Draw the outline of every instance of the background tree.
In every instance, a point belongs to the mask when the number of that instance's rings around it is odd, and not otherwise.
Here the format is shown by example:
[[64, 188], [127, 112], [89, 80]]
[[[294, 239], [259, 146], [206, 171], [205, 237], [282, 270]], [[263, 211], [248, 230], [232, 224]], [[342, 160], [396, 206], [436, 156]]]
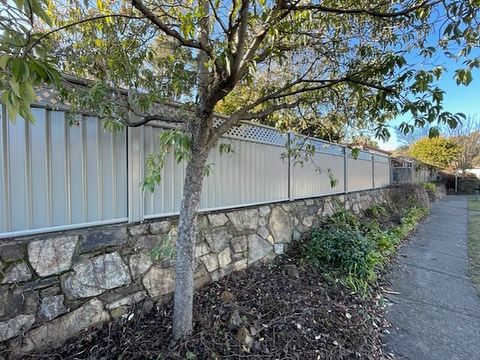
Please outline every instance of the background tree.
[[[192, 329], [192, 317], [195, 227], [207, 155], [223, 135], [240, 121], [263, 118], [278, 112], [283, 115], [314, 110], [324, 116], [345, 111], [345, 117], [353, 123], [365, 122], [374, 126], [378, 136], [385, 138], [389, 133], [386, 122], [402, 114], [411, 115], [413, 122], [400, 124], [401, 131], [410, 132], [414, 127], [436, 122], [453, 125], [461, 118], [442, 109], [443, 91], [434, 84], [444, 71], [438, 64], [443, 54], [463, 61], [455, 74], [458, 84], [468, 85], [472, 80], [471, 71], [480, 64], [472, 49], [479, 44], [479, 0], [415, 0], [393, 1], [373, 0], [279, 1], [249, 0], [216, 1], [210, 0], [168, 0], [160, 2], [150, 0], [106, 1], [15, 0], [2, 2], [0, 10], [0, 79], [2, 98], [12, 120], [18, 114], [31, 120], [29, 105], [35, 100], [34, 87], [45, 82], [57, 86], [73, 111], [92, 111], [98, 114], [109, 127], [138, 126], [154, 120], [179, 124], [178, 130], [162, 137], [161, 150], [148, 159], [146, 185], [150, 187], [161, 181], [158, 168], [162, 166], [166, 151], [172, 150], [179, 159], [187, 162], [178, 230], [173, 332], [176, 339], [189, 334]], [[214, 122], [214, 111], [218, 103], [244, 87], [256, 90], [219, 124]], [[174, 99], [181, 100], [183, 105], [167, 112], [161, 105]], [[88, 79], [83, 81], [63, 74], [68, 73]]]
[[480, 120], [478, 117], [470, 115], [459, 123], [457, 127], [453, 129], [447, 128], [443, 131], [458, 145], [459, 153], [456, 161], [456, 168], [464, 174], [466, 170], [474, 168], [480, 165]]
[[445, 169], [453, 165], [457, 158], [460, 152], [459, 146], [451, 139], [440, 137], [430, 138], [426, 137], [419, 140], [410, 146], [408, 153], [410, 156], [424, 163]]

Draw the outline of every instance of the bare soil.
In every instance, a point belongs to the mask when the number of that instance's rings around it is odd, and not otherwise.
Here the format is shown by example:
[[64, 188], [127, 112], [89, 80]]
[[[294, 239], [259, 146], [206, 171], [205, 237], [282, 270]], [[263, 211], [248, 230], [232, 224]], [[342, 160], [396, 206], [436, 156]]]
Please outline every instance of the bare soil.
[[311, 268], [303, 267], [296, 251], [292, 249], [288, 254], [270, 263], [252, 267], [244, 271], [233, 273], [217, 282], [204, 287], [195, 294], [195, 308], [194, 333], [185, 341], [172, 344], [172, 302], [168, 301], [147, 312], [140, 305], [125, 317], [105, 325], [100, 329], [91, 329], [61, 347], [48, 353], [32, 355], [36, 358], [51, 359], [303, 359], [384, 359], [381, 335], [385, 323], [382, 310], [376, 299], [365, 300], [334, 281], [328, 280]]

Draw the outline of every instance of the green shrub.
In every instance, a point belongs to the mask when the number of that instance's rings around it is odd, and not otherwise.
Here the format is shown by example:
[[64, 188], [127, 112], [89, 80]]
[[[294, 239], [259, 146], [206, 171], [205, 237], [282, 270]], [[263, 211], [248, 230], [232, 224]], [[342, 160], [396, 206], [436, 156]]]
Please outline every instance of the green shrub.
[[437, 187], [435, 183], [429, 182], [425, 182], [421, 184], [423, 185], [422, 186], [427, 190], [436, 191], [436, 189]]
[[325, 273], [340, 279], [340, 281], [353, 290], [358, 292], [365, 296], [369, 294], [370, 288], [377, 278], [377, 274], [383, 267], [389, 257], [393, 255], [398, 244], [415, 228], [417, 223], [426, 213], [426, 209], [415, 207], [408, 209], [402, 218], [399, 225], [388, 229], [382, 229], [376, 217], [388, 216], [386, 208], [377, 205], [368, 212], [375, 216], [361, 219], [349, 212], [341, 211], [325, 221], [323, 226], [312, 231], [310, 240], [303, 244], [301, 251], [302, 258], [308, 263]]

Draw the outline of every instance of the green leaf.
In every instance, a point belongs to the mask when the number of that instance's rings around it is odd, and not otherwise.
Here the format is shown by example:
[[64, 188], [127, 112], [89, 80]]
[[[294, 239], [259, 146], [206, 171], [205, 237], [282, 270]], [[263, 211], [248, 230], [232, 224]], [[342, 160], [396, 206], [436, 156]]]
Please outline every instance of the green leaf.
[[18, 57], [14, 59], [13, 58], [12, 72], [17, 81], [21, 81], [23, 80], [28, 79], [30, 73], [29, 70], [28, 66], [24, 58]]
[[3, 55], [1, 56], [0, 57], [0, 68], [3, 70], [5, 70], [7, 66], [9, 61], [12, 58], [8, 55]]
[[27, 121], [31, 123], [35, 123], [35, 117], [34, 117], [30, 107], [28, 104], [21, 104], [19, 110], [19, 115], [21, 116]]
[[434, 138], [440, 136], [440, 132], [438, 128], [436, 127], [430, 127], [429, 132], [429, 138]]
[[42, 81], [48, 82], [49, 81], [49, 77], [47, 71], [43, 65], [39, 62], [33, 59], [31, 59], [28, 64], [32, 73], [36, 74], [37, 78]]
[[20, 90], [20, 85], [13, 77], [11, 80], [10, 78], [9, 84], [11, 88], [15, 95], [19, 97], [20, 99], [22, 96]]

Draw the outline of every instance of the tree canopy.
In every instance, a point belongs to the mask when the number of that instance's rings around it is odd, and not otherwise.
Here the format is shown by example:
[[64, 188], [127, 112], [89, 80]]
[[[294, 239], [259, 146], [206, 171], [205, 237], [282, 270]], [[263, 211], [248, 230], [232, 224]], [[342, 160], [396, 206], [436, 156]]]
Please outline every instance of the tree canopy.
[[456, 128], [452, 129], [447, 128], [444, 132], [459, 146], [459, 153], [456, 160], [456, 168], [464, 173], [468, 169], [475, 168], [480, 165], [480, 118], [469, 114]]
[[[399, 2], [369, 1], [276, 2], [254, 1], [167, 1], [160, 6], [146, 1], [77, 1], [16, 0], [2, 4], [0, 62], [3, 103], [7, 104], [12, 116], [19, 112], [28, 119], [28, 104], [33, 101], [32, 85], [46, 82], [70, 90], [69, 103], [85, 110], [95, 110], [112, 121], [124, 123], [133, 109], [142, 114], [156, 102], [179, 100], [192, 109], [200, 98], [198, 52], [206, 54], [202, 69], [208, 76], [209, 103], [231, 116], [232, 120], [265, 118], [284, 127], [311, 128], [316, 121], [325, 126], [372, 124], [380, 136], [388, 136], [387, 121], [401, 114], [410, 113], [414, 122], [401, 124], [402, 131], [411, 131], [414, 126], [437, 122], [453, 124], [460, 118], [442, 109], [443, 91], [434, 84], [446, 69], [432, 60], [440, 54], [463, 61], [455, 74], [458, 83], [468, 85], [472, 79], [471, 70], [479, 66], [479, 58], [472, 55], [472, 48], [478, 45], [478, 1], [403, 1]], [[61, 77], [60, 73], [72, 74], [94, 81], [86, 94]], [[112, 96], [108, 89], [122, 87], [128, 92], [128, 100], [121, 104], [102, 105]], [[203, 20], [205, 27], [204, 38], [199, 30]]]
[[453, 140], [442, 137], [431, 138], [425, 137], [412, 144], [407, 153], [414, 158], [424, 163], [442, 168], [447, 168], [453, 165], [460, 153], [460, 148]]

